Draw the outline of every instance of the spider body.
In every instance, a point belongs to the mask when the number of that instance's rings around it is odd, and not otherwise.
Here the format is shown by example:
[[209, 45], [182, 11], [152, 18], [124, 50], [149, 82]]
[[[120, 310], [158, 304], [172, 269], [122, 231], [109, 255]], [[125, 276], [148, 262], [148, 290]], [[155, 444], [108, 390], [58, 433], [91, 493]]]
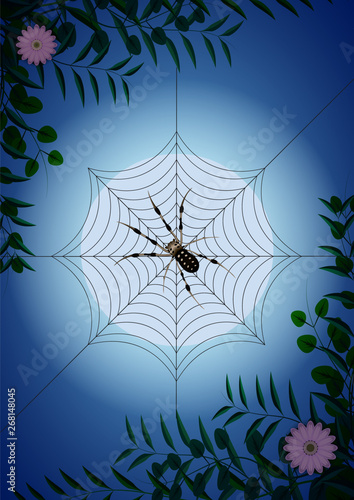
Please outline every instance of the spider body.
[[184, 202], [190, 190], [189, 190], [183, 199], [179, 211], [179, 226], [180, 238], [177, 238], [170, 225], [166, 222], [159, 209], [155, 204], [149, 193], [149, 197], [155, 212], [160, 217], [166, 228], [173, 237], [173, 240], [165, 247], [158, 243], [158, 241], [142, 233], [140, 230], [122, 222], [120, 223], [131, 229], [138, 235], [143, 237], [153, 244], [161, 249], [164, 253], [160, 254], [155, 252], [147, 253], [136, 253], [125, 256], [120, 261], [131, 257], [135, 258], [139, 258], [144, 256], [149, 257], [165, 257], [169, 255], [172, 257], [169, 264], [167, 265], [163, 280], [163, 285], [164, 285], [167, 272], [171, 263], [175, 260], [180, 274], [186, 289], [196, 302], [200, 305], [199, 303], [192, 293], [190, 287], [186, 281], [183, 270], [190, 273], [196, 273], [199, 268], [199, 261], [195, 256], [205, 259], [212, 263], [217, 265], [223, 268], [233, 276], [234, 276], [231, 272], [215, 259], [186, 249], [190, 245], [195, 242], [209, 238], [207, 237], [195, 238], [187, 244], [183, 244], [183, 232], [182, 215], [184, 211]]

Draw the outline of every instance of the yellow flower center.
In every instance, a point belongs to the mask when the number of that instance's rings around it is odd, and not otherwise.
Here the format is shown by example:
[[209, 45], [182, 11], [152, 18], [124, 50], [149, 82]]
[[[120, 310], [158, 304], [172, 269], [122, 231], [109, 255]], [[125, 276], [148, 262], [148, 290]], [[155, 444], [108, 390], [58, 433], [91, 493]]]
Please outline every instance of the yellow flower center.
[[318, 447], [317, 443], [311, 440], [307, 441], [306, 441], [304, 445], [304, 451], [306, 454], [311, 456], [317, 453], [318, 449]]
[[32, 44], [31, 45], [33, 49], [37, 51], [41, 49], [43, 44], [42, 43], [40, 40], [33, 40]]

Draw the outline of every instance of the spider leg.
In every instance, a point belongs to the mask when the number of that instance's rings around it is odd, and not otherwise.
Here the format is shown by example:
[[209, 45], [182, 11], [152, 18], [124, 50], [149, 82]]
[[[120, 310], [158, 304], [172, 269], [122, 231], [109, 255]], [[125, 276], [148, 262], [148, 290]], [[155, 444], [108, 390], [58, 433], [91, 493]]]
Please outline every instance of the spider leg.
[[213, 236], [211, 237], [204, 237], [192, 240], [192, 241], [185, 245], [184, 244], [184, 248], [185, 248], [193, 243], [197, 241], [204, 240], [202, 239], [218, 238], [216, 235], [215, 237]]
[[197, 303], [198, 305], [204, 309], [192, 293], [190, 287], [187, 282], [184, 276], [184, 274], [182, 270], [177, 261], [176, 262], [177, 266], [179, 270], [179, 272], [185, 284], [185, 287], [186, 289]]
[[161, 249], [167, 253], [168, 253], [164, 247], [159, 244], [156, 240], [154, 240], [142, 233], [141, 232], [140, 230], [122, 222], [117, 221], [119, 222], [118, 223], [122, 224], [133, 230], [136, 234], [145, 238], [153, 244]]
[[132, 257], [137, 258], [142, 256], [157, 257], [166, 257], [170, 255], [168, 254], [159, 254], [152, 252], [154, 253], [135, 253], [125, 256], [115, 263], [115, 265], [122, 261], [123, 260]]
[[163, 222], [166, 228], [172, 235], [177, 242], [178, 240], [178, 239], [174, 232], [172, 230], [171, 226], [166, 222], [159, 209], [154, 203], [150, 195], [150, 193], [148, 193], [150, 200], [157, 215], [159, 215]]
[[229, 273], [236, 279], [236, 278], [233, 274], [233, 273], [220, 263], [214, 259], [211, 259], [201, 254], [199, 254], [190, 250], [188, 250], [189, 252], [194, 254], [201, 258], [203, 258], [209, 260], [211, 263], [216, 264], [222, 267], [223, 268]]
[[164, 288], [166, 276], [171, 263], [173, 262], [174, 258], [172, 258], [168, 265], [167, 265], [165, 273], [163, 279], [163, 290], [164, 292]]
[[180, 211], [179, 222], [180, 240], [181, 245], [183, 241], [183, 232], [182, 234], [183, 228], [182, 217], [184, 210], [184, 203], [187, 196], [191, 190], [190, 188], [184, 197], [180, 206], [179, 213]]

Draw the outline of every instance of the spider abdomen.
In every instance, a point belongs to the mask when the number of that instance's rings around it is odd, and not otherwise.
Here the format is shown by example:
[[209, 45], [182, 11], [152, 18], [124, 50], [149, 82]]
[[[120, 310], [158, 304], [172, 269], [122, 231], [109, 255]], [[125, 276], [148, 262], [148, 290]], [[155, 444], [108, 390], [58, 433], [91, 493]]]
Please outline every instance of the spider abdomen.
[[182, 248], [175, 256], [175, 258], [180, 265], [186, 272], [195, 273], [199, 268], [199, 263], [196, 257], [186, 250], [186, 249]]

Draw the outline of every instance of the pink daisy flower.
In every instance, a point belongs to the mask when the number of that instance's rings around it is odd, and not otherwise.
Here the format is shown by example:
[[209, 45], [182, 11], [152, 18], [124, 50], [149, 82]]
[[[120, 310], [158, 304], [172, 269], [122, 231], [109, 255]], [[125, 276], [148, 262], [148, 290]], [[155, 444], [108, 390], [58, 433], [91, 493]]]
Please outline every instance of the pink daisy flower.
[[27, 30], [22, 30], [22, 36], [17, 37], [18, 42], [15, 46], [19, 47], [18, 54], [22, 55], [22, 60], [28, 60], [28, 64], [34, 63], [37, 67], [39, 63], [45, 64], [47, 60], [51, 60], [52, 58], [51, 54], [56, 52], [55, 48], [58, 44], [53, 41], [57, 38], [53, 35], [51, 30], [46, 31], [45, 26], [41, 26], [35, 25], [35, 27], [28, 26]]
[[323, 467], [329, 468], [330, 464], [329, 460], [334, 460], [337, 456], [332, 452], [338, 449], [336, 445], [332, 444], [336, 438], [330, 432], [329, 428], [322, 429], [322, 423], [317, 423], [315, 427], [313, 422], [309, 421], [307, 425], [300, 423], [297, 429], [292, 427], [291, 432], [291, 436], [284, 437], [287, 443], [282, 449], [289, 452], [285, 458], [290, 461], [293, 468], [299, 466], [299, 473], [307, 471], [309, 475], [313, 475], [315, 468], [318, 473], [323, 473]]

